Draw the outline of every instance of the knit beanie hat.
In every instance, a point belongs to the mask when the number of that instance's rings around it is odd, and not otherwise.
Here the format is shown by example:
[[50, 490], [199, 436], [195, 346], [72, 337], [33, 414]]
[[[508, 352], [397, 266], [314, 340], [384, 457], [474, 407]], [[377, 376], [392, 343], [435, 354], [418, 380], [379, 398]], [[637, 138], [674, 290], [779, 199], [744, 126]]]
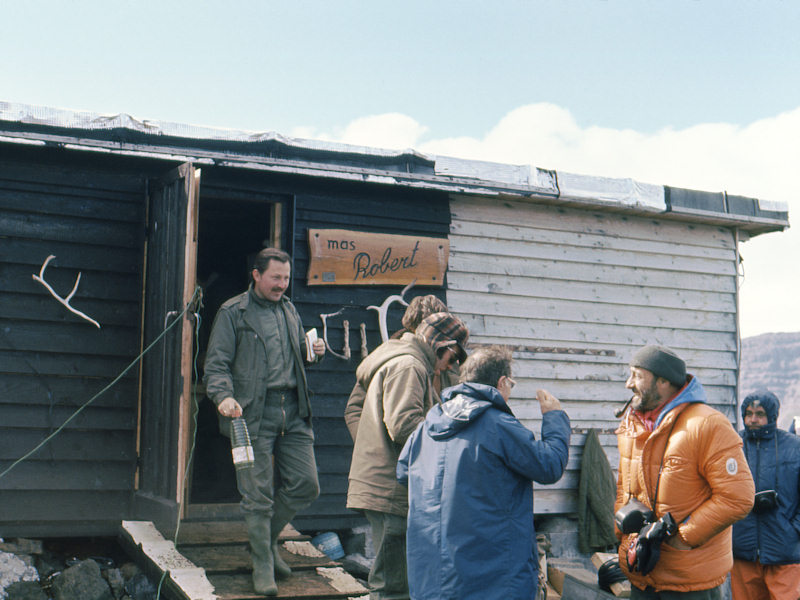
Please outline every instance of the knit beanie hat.
[[658, 377], [662, 377], [674, 385], [681, 387], [686, 383], [686, 369], [685, 362], [671, 349], [663, 346], [653, 345], [648, 345], [636, 351], [629, 362], [629, 366], [646, 369]]
[[428, 316], [420, 323], [416, 330], [415, 335], [424, 342], [431, 346], [438, 355], [439, 349], [450, 347], [455, 351], [459, 362], [463, 362], [467, 357], [466, 349], [469, 335], [467, 327], [458, 317], [446, 312], [439, 312]]

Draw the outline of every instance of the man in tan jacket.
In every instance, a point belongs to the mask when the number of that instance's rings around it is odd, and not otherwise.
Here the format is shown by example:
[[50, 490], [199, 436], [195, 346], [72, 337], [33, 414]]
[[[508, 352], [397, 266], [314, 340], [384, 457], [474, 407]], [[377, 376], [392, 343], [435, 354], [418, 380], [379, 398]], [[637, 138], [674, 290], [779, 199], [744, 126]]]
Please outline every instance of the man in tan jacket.
[[[355, 441], [350, 471], [347, 507], [364, 513], [371, 526], [376, 558], [369, 575], [370, 599], [405, 599], [409, 597], [406, 570], [406, 517], [408, 509], [407, 489], [396, 481], [397, 458], [406, 440], [438, 399], [433, 386], [433, 378], [454, 364], [465, 359], [468, 334], [466, 326], [455, 316], [443, 312], [433, 314], [424, 319], [414, 333], [406, 332], [398, 339], [390, 339], [374, 350], [359, 366], [356, 372], [357, 380], [345, 413], [348, 427]], [[364, 405], [358, 410], [351, 410], [351, 405]]]
[[[620, 460], [616, 504], [618, 533], [621, 540], [619, 552], [621, 568], [632, 583], [631, 598], [635, 600], [662, 600], [684, 598], [695, 600], [717, 600], [721, 598], [721, 587], [733, 564], [731, 545], [731, 525], [748, 514], [753, 504], [754, 484], [742, 448], [742, 442], [727, 417], [707, 404], [704, 390], [696, 377], [687, 374], [684, 361], [668, 348], [650, 345], [638, 350], [630, 361], [630, 375], [625, 386], [634, 393], [630, 407], [624, 415], [617, 431]], [[637, 501], [642, 511], [652, 511], [644, 524], [628, 517]]]

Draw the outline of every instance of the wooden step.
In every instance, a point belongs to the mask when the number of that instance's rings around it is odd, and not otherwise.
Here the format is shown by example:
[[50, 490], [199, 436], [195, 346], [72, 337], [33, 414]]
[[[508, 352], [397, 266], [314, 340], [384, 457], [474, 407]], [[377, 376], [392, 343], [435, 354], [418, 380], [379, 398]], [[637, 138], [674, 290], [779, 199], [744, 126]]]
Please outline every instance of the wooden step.
[[[261, 597], [252, 591], [251, 566], [244, 521], [183, 521], [179, 528], [177, 546], [170, 541], [165, 540], [151, 522], [123, 521], [119, 538], [136, 562], [143, 563], [145, 571], [157, 581], [167, 572], [163, 591], [169, 600], [248, 600]], [[292, 577], [278, 581], [278, 599], [309, 598], [329, 599], [344, 598], [350, 599], [363, 597], [369, 592], [356, 579], [311, 544], [308, 536], [287, 525], [279, 536], [281, 555], [293, 570]]]
[[[240, 543], [247, 543], [248, 539], [246, 525], [243, 519], [226, 521], [182, 521], [178, 530], [177, 546], [198, 545], [214, 545]], [[294, 540], [310, 540], [310, 536], [302, 534], [295, 529], [291, 524], [287, 524], [279, 535], [279, 541]]]
[[[366, 589], [340, 567], [333, 567], [328, 569], [319, 568], [312, 571], [301, 571], [284, 580], [277, 580], [278, 592], [277, 599], [291, 599], [295, 598], [318, 599], [355, 598], [367, 593]], [[209, 579], [214, 587], [215, 592], [220, 600], [249, 600], [263, 597], [253, 592], [251, 576], [247, 573], [235, 575], [210, 575]]]
[[[251, 566], [249, 550], [247, 544], [238, 544], [225, 547], [224, 552], [220, 552], [220, 546], [179, 546], [180, 552], [194, 564], [202, 565], [207, 573], [232, 573], [245, 571], [250, 572]], [[280, 543], [280, 553], [285, 562], [294, 570], [313, 569], [317, 567], [333, 567], [338, 565], [326, 556], [305, 556], [287, 549], [286, 543]], [[304, 542], [309, 546], [314, 547], [308, 542]]]

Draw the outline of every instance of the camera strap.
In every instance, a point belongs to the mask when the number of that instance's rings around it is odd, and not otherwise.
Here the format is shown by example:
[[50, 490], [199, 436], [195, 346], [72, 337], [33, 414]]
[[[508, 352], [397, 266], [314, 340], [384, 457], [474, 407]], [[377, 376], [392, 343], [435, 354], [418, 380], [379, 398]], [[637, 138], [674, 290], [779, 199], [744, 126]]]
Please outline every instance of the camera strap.
[[664, 451], [662, 455], [659, 467], [658, 475], [656, 483], [655, 492], [654, 496], [651, 502], [651, 506], [655, 516], [656, 510], [656, 505], [662, 472], [663, 470], [665, 457], [668, 444], [677, 421], [680, 415], [677, 415], [673, 421], [668, 434], [665, 444]]
[[775, 470], [774, 477], [775, 483], [772, 489], [777, 491], [778, 487], [778, 472], [779, 462], [778, 449], [778, 445], [777, 424], [775, 433], [774, 431], [775, 451]]
[[773, 489], [777, 491], [778, 487], [778, 469], [779, 465], [778, 446], [777, 423], [776, 425], [776, 431], [774, 432], [775, 448], [775, 474], [774, 472], [775, 485]]
[[[675, 418], [670, 428], [660, 462], [658, 474], [653, 498], [650, 498], [648, 493], [648, 499], [650, 502], [650, 507], [655, 516], [656, 510], [656, 504], [662, 471], [664, 466], [664, 461], [668, 444], [677, 421], [680, 415], [675, 417]], [[630, 489], [627, 490], [629, 498], [634, 497]], [[631, 475], [629, 472], [628, 483], [630, 487]]]

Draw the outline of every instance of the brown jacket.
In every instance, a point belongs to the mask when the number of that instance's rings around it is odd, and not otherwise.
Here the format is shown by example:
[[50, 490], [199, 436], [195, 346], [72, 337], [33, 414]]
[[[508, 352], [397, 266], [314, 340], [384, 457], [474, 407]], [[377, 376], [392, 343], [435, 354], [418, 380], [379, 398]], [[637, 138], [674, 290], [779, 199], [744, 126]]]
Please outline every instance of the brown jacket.
[[347, 508], [369, 510], [406, 516], [408, 509], [407, 489], [396, 481], [396, 466], [398, 457], [406, 440], [419, 424], [436, 401], [432, 383], [435, 355], [432, 348], [410, 333], [405, 333], [400, 339], [387, 341], [373, 351], [358, 367], [356, 373], [357, 380], [345, 411], [345, 419], [355, 442], [349, 476]]
[[660, 559], [653, 571], [646, 576], [627, 571], [626, 555], [631, 536], [619, 533], [621, 540], [619, 551], [621, 569], [635, 586], [641, 589], [651, 586], [656, 590], [691, 591], [709, 589], [721, 584], [732, 567], [731, 525], [748, 514], [753, 504], [754, 486], [752, 477], [742, 450], [741, 439], [723, 414], [702, 402], [676, 403], [652, 432], [648, 432], [639, 417], [629, 409], [625, 415], [617, 431], [620, 459], [615, 512], [633, 495], [647, 506], [651, 505], [663, 460], [655, 512], [659, 518], [669, 511], [678, 523], [680, 539], [691, 546], [691, 550], [680, 550], [662, 542]]

